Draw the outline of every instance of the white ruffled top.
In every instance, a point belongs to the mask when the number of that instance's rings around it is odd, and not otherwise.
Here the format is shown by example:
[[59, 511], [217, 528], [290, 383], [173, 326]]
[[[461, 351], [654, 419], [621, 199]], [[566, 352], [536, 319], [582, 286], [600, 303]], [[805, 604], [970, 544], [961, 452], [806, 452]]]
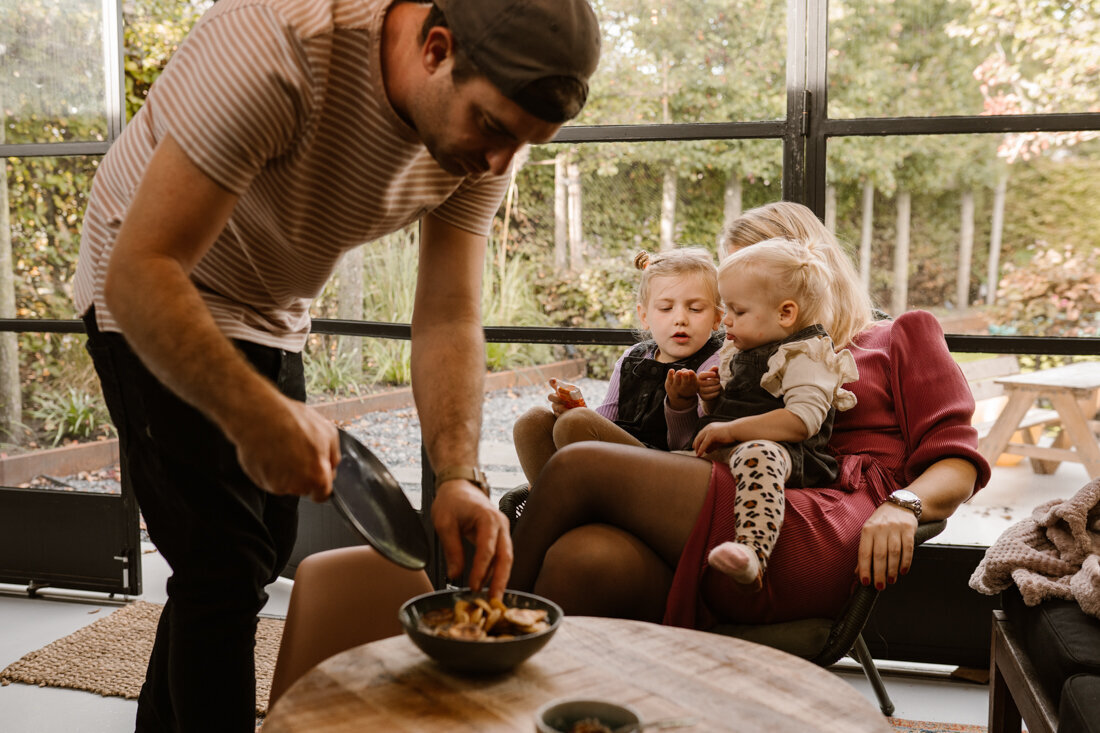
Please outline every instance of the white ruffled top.
[[[775, 397], [783, 397], [785, 408], [796, 414], [803, 421], [811, 436], [819, 431], [831, 406], [842, 412], [856, 406], [856, 396], [841, 385], [858, 380], [858, 372], [853, 355], [846, 349], [836, 352], [831, 338], [823, 336], [783, 344], [768, 361], [768, 369], [761, 379], [760, 385]], [[724, 387], [730, 378], [731, 360], [737, 349], [727, 341], [720, 356], [720, 381]]]

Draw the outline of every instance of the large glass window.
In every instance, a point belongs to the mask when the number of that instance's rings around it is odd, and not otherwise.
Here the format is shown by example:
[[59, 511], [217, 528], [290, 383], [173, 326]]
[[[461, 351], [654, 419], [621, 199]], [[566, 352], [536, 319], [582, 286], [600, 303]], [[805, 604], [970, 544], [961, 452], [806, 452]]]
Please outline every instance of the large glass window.
[[4, 121], [0, 143], [44, 143], [106, 140], [108, 135], [107, 54], [117, 51], [104, 43], [104, 0], [9, 0], [0, 7], [0, 108]]
[[865, 117], [1045, 114], [1095, 111], [1100, 94], [1100, 49], [1095, 41], [1100, 33], [1100, 20], [1093, 2], [1017, 2], [1013, 0], [927, 0], [923, 2], [875, 2], [836, 0], [829, 3], [829, 71], [830, 116], [836, 118]]
[[675, 0], [595, 0], [604, 40], [599, 69], [591, 84], [590, 103], [572, 125], [631, 125], [661, 123], [726, 122], [733, 120], [776, 119], [785, 115], [786, 33], [786, 0], [698, 0], [687, 5]]
[[1100, 264], [1096, 238], [1100, 215], [1090, 203], [1100, 196], [1100, 141], [1056, 148], [1051, 155], [1016, 156], [1020, 136], [987, 134], [880, 138], [840, 138], [829, 143], [830, 197], [837, 234], [861, 252], [861, 266], [871, 292], [882, 308], [895, 313], [911, 308], [929, 308], [946, 314], [978, 307], [995, 334], [1052, 336], [1095, 336], [1100, 334], [1100, 305], [1091, 281]]

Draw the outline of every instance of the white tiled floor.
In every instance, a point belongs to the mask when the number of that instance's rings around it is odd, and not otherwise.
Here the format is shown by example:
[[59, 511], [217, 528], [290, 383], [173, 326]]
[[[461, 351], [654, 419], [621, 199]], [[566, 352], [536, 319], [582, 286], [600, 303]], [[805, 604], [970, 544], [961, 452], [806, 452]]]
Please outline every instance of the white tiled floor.
[[[1081, 466], [1064, 463], [1053, 476], [1034, 475], [1026, 463], [1011, 467], [997, 467], [989, 487], [978, 494], [950, 521], [948, 531], [936, 541], [954, 544], [989, 544], [1009, 525], [1027, 516], [1031, 508], [1049, 499], [1069, 496], [1089, 480]], [[63, 732], [111, 733], [132, 731], [136, 703], [82, 692], [14, 684], [0, 688], [0, 731], [7, 733], [58, 733]], [[118, 607], [120, 603], [88, 594], [43, 591], [40, 598], [28, 598], [19, 588], [0, 586], [0, 668], [56, 639], [61, 638]], [[944, 669], [924, 667], [925, 677], [898, 676], [887, 671], [886, 683], [901, 718], [975, 724], [984, 724], [987, 717], [987, 686], [947, 678]], [[167, 567], [154, 550], [143, 555], [143, 600], [163, 602]], [[272, 598], [264, 610], [265, 615], [284, 616], [292, 582], [282, 579], [268, 588]], [[875, 697], [859, 668], [843, 668], [837, 672], [874, 703]]]

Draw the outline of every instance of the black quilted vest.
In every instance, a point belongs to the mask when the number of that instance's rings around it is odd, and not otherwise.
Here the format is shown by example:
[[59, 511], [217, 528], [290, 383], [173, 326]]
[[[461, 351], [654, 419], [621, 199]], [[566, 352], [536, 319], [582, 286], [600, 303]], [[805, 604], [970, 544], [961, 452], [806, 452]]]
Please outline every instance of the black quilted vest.
[[664, 414], [665, 386], [666, 375], [670, 369], [689, 369], [696, 370], [719, 349], [724, 340], [724, 333], [715, 333], [703, 347], [694, 354], [682, 360], [670, 363], [663, 363], [646, 356], [657, 348], [655, 342], [650, 339], [635, 345], [622, 360], [620, 371], [619, 396], [617, 424], [649, 447], [668, 450], [667, 434], [668, 430]]
[[[725, 422], [741, 417], [761, 414], [785, 407], [783, 398], [773, 396], [759, 384], [767, 369], [768, 361], [783, 344], [815, 337], [828, 335], [822, 326], [814, 325], [803, 329], [780, 341], [736, 353], [731, 362], [732, 375], [714, 409], [700, 421], [700, 426], [712, 422]], [[792, 465], [787, 485], [793, 487], [814, 487], [828, 485], [835, 481], [838, 471], [837, 461], [828, 448], [836, 410], [831, 406], [819, 432], [801, 443], [780, 442], [790, 453]]]

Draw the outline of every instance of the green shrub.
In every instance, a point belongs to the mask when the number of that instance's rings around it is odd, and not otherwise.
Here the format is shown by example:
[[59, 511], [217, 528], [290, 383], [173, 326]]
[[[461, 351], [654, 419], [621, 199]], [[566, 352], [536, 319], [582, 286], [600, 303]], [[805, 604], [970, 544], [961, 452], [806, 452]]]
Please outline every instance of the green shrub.
[[997, 294], [998, 304], [989, 311], [995, 331], [1012, 334], [1072, 337], [1097, 336], [1100, 332], [1100, 248], [1085, 249], [1070, 244], [1053, 248], [1040, 240], [1028, 248], [1032, 256], [1022, 265], [1006, 263]]
[[49, 389], [38, 390], [32, 397], [32, 406], [28, 411], [29, 416], [41, 422], [42, 428], [47, 435], [52, 435], [52, 445], [57, 446], [63, 439], [89, 440], [114, 434], [114, 428], [110, 421], [110, 417], [100, 394], [69, 388], [63, 391], [56, 391]]

